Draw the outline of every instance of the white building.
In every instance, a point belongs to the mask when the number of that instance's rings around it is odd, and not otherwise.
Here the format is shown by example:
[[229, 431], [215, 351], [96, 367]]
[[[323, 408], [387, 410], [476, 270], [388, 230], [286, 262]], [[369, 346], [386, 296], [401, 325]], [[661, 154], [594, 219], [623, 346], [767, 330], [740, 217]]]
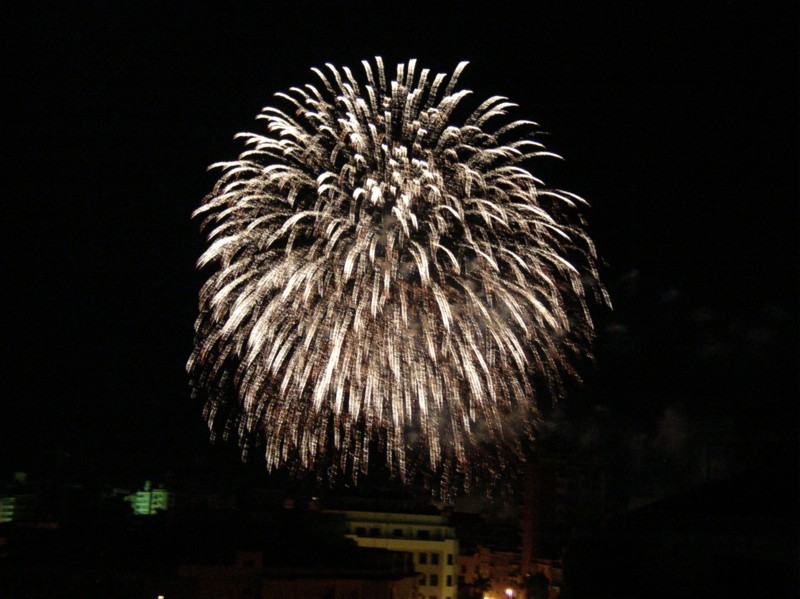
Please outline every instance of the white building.
[[328, 512], [342, 514], [345, 518], [347, 525], [347, 536], [355, 540], [359, 546], [389, 549], [394, 551], [411, 553], [418, 576], [417, 587], [417, 596], [421, 599], [456, 599], [457, 595], [456, 562], [458, 554], [458, 541], [455, 535], [455, 529], [447, 524], [446, 518], [436, 515], [405, 514], [397, 513], [329, 510]]

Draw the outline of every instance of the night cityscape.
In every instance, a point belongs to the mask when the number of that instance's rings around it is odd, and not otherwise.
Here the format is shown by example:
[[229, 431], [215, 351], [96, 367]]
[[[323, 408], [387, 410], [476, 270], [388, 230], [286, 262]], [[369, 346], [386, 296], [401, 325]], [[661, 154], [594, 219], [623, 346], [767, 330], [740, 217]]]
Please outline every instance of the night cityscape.
[[[523, 8], [508, 5], [324, 3], [35, 3], [8, 11], [11, 82], [4, 127], [10, 161], [6, 389], [0, 428], [0, 597], [435, 599], [718, 597], [744, 593], [795, 598], [800, 590], [800, 413], [800, 311], [799, 8], [795, 3], [705, 0], [681, 7], [652, 2], [531, 3]], [[269, 131], [278, 142], [260, 140], [264, 168], [245, 186], [248, 157], [235, 164], [228, 182], [214, 163], [236, 160], [246, 147], [235, 133]], [[516, 144], [494, 148], [507, 122], [536, 120], [531, 140], [564, 159], [518, 155]], [[336, 229], [340, 186], [365, 226]], [[409, 245], [408, 270], [392, 267], [394, 239]], [[378, 81], [379, 64], [398, 88], [419, 88], [406, 98]], [[313, 271], [291, 268], [300, 253], [321, 259]], [[304, 167], [316, 194], [301, 213]], [[352, 174], [372, 160], [383, 165], [362, 181]], [[264, 276], [242, 292], [243, 268]], [[464, 117], [447, 95], [463, 89]], [[236, 222], [256, 192], [256, 211]], [[411, 161], [392, 136], [407, 136]], [[475, 185], [494, 202], [471, 198]], [[333, 239], [319, 252], [319, 231]], [[312, 123], [306, 138], [291, 127]]]

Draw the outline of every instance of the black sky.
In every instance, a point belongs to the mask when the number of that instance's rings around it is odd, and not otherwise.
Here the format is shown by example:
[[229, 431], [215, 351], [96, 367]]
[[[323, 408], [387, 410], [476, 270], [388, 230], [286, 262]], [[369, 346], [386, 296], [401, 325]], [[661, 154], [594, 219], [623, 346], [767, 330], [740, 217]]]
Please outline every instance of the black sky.
[[690, 467], [692, 444], [711, 435], [735, 438], [734, 463], [797, 441], [798, 342], [798, 12], [795, 3], [732, 2], [698, 1], [685, 8], [658, 2], [530, 3], [525, 11], [493, 3], [470, 9], [462, 3], [441, 3], [434, 9], [403, 2], [377, 8], [371, 3], [193, 3], [29, 3], [8, 15], [4, 139], [6, 147], [6, 369], [0, 430], [3, 468], [141, 473], [205, 459], [207, 449], [198, 407], [190, 399], [184, 364], [190, 352], [200, 275], [193, 269], [203, 241], [190, 215], [214, 182], [206, 166], [239, 153], [232, 134], [255, 127], [253, 118], [277, 91], [311, 80], [309, 68], [329, 61], [358, 68], [360, 61], [381, 54], [390, 65], [414, 56], [425, 65], [447, 73], [463, 58], [472, 61], [461, 82], [479, 98], [503, 94], [520, 104], [518, 115], [541, 123], [547, 144], [567, 161], [540, 165], [547, 182], [577, 192], [591, 201], [590, 229], [605, 260], [604, 277], [615, 302], [615, 312], [599, 314], [598, 362], [583, 390], [560, 404], [564, 431], [610, 437], [633, 453], [677, 461], [666, 477]]

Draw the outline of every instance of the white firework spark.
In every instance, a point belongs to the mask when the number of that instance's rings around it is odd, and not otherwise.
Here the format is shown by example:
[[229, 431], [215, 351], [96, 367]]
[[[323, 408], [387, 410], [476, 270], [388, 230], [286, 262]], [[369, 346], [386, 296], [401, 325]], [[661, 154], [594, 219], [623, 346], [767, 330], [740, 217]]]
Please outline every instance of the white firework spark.
[[266, 122], [266, 133], [239, 133], [247, 147], [236, 161], [218, 164], [222, 175], [195, 215], [203, 216], [209, 245], [197, 264], [216, 267], [201, 291], [196, 346], [187, 366], [196, 392], [206, 400], [206, 415], [213, 432], [221, 427], [240, 440], [245, 454], [252, 440], [263, 442], [267, 466], [359, 474], [377, 449], [391, 471], [403, 478], [422, 468], [445, 474], [444, 486], [457, 472], [467, 476], [478, 470], [471, 459], [480, 454], [483, 468], [496, 467], [507, 453], [518, 454], [535, 431], [538, 382], [557, 394], [574, 358], [594, 336], [588, 301], [606, 298], [597, 276], [595, 250], [585, 231], [580, 210], [585, 201], [572, 193], [548, 188], [522, 165], [531, 158], [552, 154], [533, 138], [535, 122], [503, 119], [513, 104], [500, 96], [491, 97], [458, 123], [453, 113], [470, 91], [455, 89], [464, 62], [449, 76], [418, 69], [415, 60], [397, 66], [396, 78], [389, 82], [380, 57], [373, 64], [363, 61], [365, 78], [358, 80], [348, 67], [314, 70], [321, 83], [276, 94], [287, 108], [264, 108], [258, 118]]

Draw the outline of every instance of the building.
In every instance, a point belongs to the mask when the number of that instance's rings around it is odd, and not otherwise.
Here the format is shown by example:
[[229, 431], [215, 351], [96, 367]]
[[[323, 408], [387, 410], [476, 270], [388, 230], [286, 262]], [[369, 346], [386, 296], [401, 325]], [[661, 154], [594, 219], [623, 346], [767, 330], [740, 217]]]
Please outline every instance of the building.
[[313, 554], [301, 558], [290, 550], [286, 555], [277, 555], [273, 552], [251, 551], [237, 551], [230, 563], [196, 564], [180, 565], [178, 573], [179, 582], [174, 589], [174, 596], [178, 599], [191, 597], [202, 599], [264, 599], [278, 597], [285, 599], [416, 599], [416, 575], [405, 554], [376, 549], [368, 549], [342, 546], [337, 553], [325, 555]]
[[531, 575], [541, 571], [537, 564], [544, 560], [559, 560], [577, 530], [594, 526], [608, 518], [609, 510], [607, 503], [607, 466], [601, 458], [583, 455], [551, 453], [539, 456], [526, 464], [524, 496], [521, 509], [522, 547], [522, 575]]
[[450, 526], [446, 518], [438, 515], [408, 514], [399, 513], [328, 510], [328, 513], [335, 513], [344, 516], [347, 528], [347, 537], [353, 539], [361, 547], [379, 548], [410, 553], [413, 557], [413, 564], [418, 576], [417, 583], [417, 599], [456, 599], [458, 592], [456, 561], [459, 549], [454, 527]]
[[47, 481], [29, 481], [27, 473], [15, 472], [11, 482], [5, 485], [0, 494], [0, 524], [12, 523], [17, 524], [39, 526], [45, 526], [54, 524], [54, 513], [65, 504], [69, 504], [72, 498], [71, 494]]
[[144, 485], [144, 489], [140, 490], [126, 498], [131, 504], [134, 515], [154, 515], [167, 510], [173, 506], [175, 496], [163, 487], [153, 489], [150, 481], [146, 481]]
[[0, 524], [12, 522], [15, 520], [15, 514], [17, 510], [17, 498], [13, 496], [0, 496]]
[[478, 596], [489, 599], [506, 599], [510, 597], [519, 598], [522, 594], [523, 582], [520, 571], [520, 553], [516, 551], [497, 550], [480, 544], [473, 553], [460, 555], [457, 560], [458, 574], [458, 583], [470, 591], [467, 595]]

